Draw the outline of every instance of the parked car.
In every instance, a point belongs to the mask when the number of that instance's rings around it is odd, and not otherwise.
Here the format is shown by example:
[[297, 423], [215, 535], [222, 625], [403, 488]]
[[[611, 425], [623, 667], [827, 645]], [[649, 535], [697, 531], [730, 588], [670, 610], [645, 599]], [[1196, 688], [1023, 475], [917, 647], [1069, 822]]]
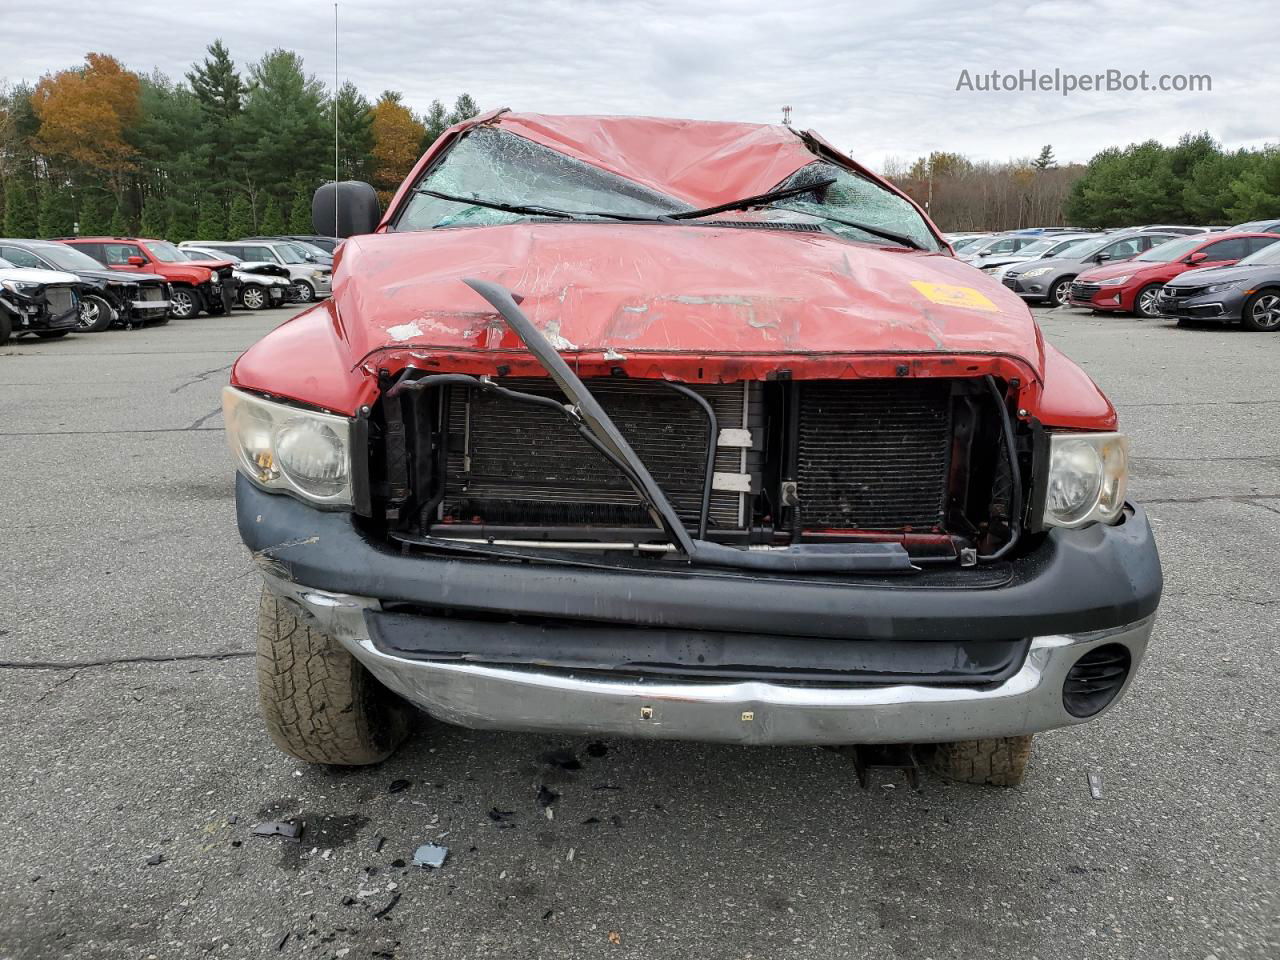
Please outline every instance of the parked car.
[[293, 290], [293, 299], [298, 302], [308, 302], [329, 296], [331, 291], [330, 284], [331, 269], [310, 263], [289, 241], [201, 241], [201, 247], [236, 256], [243, 260], [275, 264], [284, 268], [289, 274]]
[[206, 311], [215, 315], [230, 311], [236, 300], [235, 284], [230, 263], [199, 264], [190, 262], [176, 246], [167, 241], [144, 238], [114, 237], [60, 237], [61, 242], [81, 251], [112, 270], [130, 274], [160, 275], [170, 284], [170, 314], [178, 319], [191, 319]]
[[1203, 226], [1179, 225], [1155, 225], [1146, 225], [1130, 228], [1137, 231], [1161, 232], [1182, 235], [1191, 235], [1207, 233], [1211, 231], [1211, 227]]
[[[304, 242], [332, 256], [342, 238], [322, 235], [282, 235], [279, 239]], [[274, 239], [276, 238], [253, 237], [248, 239], [256, 240], [263, 239]]]
[[1163, 287], [1157, 300], [1159, 316], [1186, 320], [1239, 321], [1246, 329], [1258, 332], [1280, 332], [1280, 244], [1269, 243], [1232, 265], [1190, 269], [1173, 278]]
[[75, 274], [82, 283], [79, 301], [78, 329], [84, 332], [99, 332], [107, 329], [114, 323], [129, 327], [148, 323], [163, 324], [169, 321], [169, 284], [159, 275], [139, 273], [126, 276], [106, 268], [80, 250], [55, 241], [15, 239], [0, 239], [0, 257], [20, 267], [59, 271]]
[[971, 782], [1020, 781], [1034, 733], [1095, 718], [1124, 694], [1144, 654], [1161, 590], [1160, 565], [1144, 511], [1125, 501], [1126, 449], [1114, 408], [1087, 375], [1042, 339], [1024, 303], [951, 257], [926, 215], [898, 189], [813, 135], [782, 127], [640, 118], [524, 116], [499, 110], [451, 127], [416, 165], [383, 216], [369, 184], [333, 183], [318, 191], [315, 222], [346, 225], [335, 298], [267, 334], [235, 362], [224, 400], [241, 535], [265, 576], [258, 631], [260, 701], [270, 735], [292, 756], [323, 764], [366, 764], [386, 758], [406, 734], [406, 699], [444, 721], [485, 728], [774, 744], [877, 744], [900, 761], [918, 743], [938, 771]]
[[237, 301], [243, 308], [254, 310], [282, 306], [293, 298], [295, 293], [288, 271], [283, 267], [274, 263], [246, 261], [226, 252], [213, 250], [199, 245], [195, 242], [184, 242], [179, 244], [179, 249], [192, 261], [211, 261], [225, 260], [231, 263], [234, 277], [238, 284]]
[[973, 243], [977, 241], [992, 236], [988, 233], [975, 233], [965, 234], [943, 234], [944, 238], [949, 242], [952, 248], [956, 253]]
[[1243, 223], [1228, 228], [1228, 232], [1271, 233], [1280, 232], [1280, 220], [1260, 220]]
[[1081, 241], [1053, 257], [1026, 263], [1009, 265], [1003, 272], [1001, 283], [1026, 300], [1033, 302], [1045, 302], [1061, 306], [1067, 303], [1071, 283], [1080, 272], [1102, 263], [1121, 261], [1176, 238], [1172, 233], [1108, 233], [1094, 239]]
[[6, 343], [14, 336], [30, 334], [42, 339], [60, 338], [76, 329], [79, 313], [79, 292], [82, 285], [79, 278], [73, 273], [20, 267], [0, 257], [0, 346]]
[[1076, 243], [1099, 236], [1095, 233], [1080, 233], [1074, 234], [1053, 232], [1044, 234], [1015, 252], [1003, 254], [993, 254], [982, 261], [981, 269], [991, 271], [994, 276], [1000, 277], [1004, 268], [1012, 264], [1038, 259], [1045, 259], [1060, 255]]
[[1175, 277], [1194, 266], [1209, 267], [1228, 265], [1279, 240], [1280, 235], [1247, 233], [1201, 234], [1177, 238], [1122, 263], [1109, 264], [1081, 272], [1071, 284], [1068, 299], [1069, 305], [1110, 312], [1132, 312], [1151, 319], [1160, 315], [1157, 299], [1162, 287]]
[[289, 237], [255, 237], [242, 239], [256, 241], [282, 242], [290, 244], [296, 250], [309, 262], [325, 267], [331, 268], [333, 261], [332, 253], [318, 246], [307, 241]]
[[969, 245], [957, 254], [960, 259], [975, 266], [983, 268], [990, 257], [1014, 254], [1038, 239], [1032, 234], [999, 233]]

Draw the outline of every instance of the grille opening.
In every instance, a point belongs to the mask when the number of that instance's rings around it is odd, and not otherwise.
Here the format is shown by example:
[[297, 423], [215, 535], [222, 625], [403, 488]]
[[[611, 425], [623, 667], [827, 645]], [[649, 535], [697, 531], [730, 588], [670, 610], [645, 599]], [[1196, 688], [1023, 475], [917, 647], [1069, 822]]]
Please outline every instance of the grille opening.
[[1068, 673], [1063, 688], [1063, 701], [1065, 709], [1075, 717], [1089, 717], [1098, 713], [1112, 702], [1123, 686], [1130, 671], [1132, 659], [1128, 648], [1119, 644], [1108, 644], [1091, 650], [1081, 657]]
[[[690, 385], [717, 413], [715, 480], [708, 511], [708, 538], [742, 546], [865, 539], [902, 541], [913, 556], [955, 561], [966, 546], [987, 551], [1007, 534], [1011, 486], [997, 406], [982, 378], [907, 378], [819, 381], [776, 380]], [[618, 469], [595, 450], [554, 410], [457, 384], [408, 391], [379, 403], [370, 427], [371, 495], [393, 538], [432, 536], [562, 541], [655, 542], [667, 540]], [[659, 381], [613, 376], [584, 381], [660, 485], [688, 530], [697, 530], [705, 474], [709, 425], [699, 405]], [[567, 402], [550, 378], [500, 377], [496, 382], [509, 389]]]

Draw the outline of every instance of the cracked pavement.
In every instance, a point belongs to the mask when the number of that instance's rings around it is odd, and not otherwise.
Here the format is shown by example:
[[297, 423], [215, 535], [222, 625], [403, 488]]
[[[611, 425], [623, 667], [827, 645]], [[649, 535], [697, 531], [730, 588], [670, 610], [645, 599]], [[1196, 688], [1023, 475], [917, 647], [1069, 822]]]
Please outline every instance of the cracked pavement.
[[[1278, 792], [1280, 788], [1280, 688], [1275, 663], [1280, 534], [1280, 451], [1273, 414], [1280, 410], [1280, 337], [1058, 311], [1039, 311], [1048, 338], [1082, 364], [1116, 402], [1135, 449], [1131, 493], [1149, 508], [1168, 581], [1154, 644], [1129, 699], [1096, 723], [1038, 737], [1026, 785], [1012, 791], [959, 786], [926, 777], [920, 794], [886, 778], [860, 791], [850, 762], [830, 751], [653, 743], [471, 732], [422, 721], [406, 749], [377, 769], [305, 768], [274, 749], [257, 718], [252, 657], [258, 577], [235, 532], [231, 467], [222, 436], [218, 394], [236, 354], [287, 315], [271, 311], [45, 342], [18, 340], [0, 351], [0, 475], [9, 494], [0, 555], [0, 851], [0, 958], [338, 957], [899, 958], [1272, 958], [1280, 954]], [[260, 820], [303, 819], [302, 843], [250, 834]], [[406, 866], [420, 843], [446, 843], [450, 859], [437, 872]], [[560, 794], [549, 817], [535, 795], [542, 784]], [[1086, 772], [1102, 775], [1102, 800], [1091, 799]], [[550, 752], [569, 749], [578, 769]]]

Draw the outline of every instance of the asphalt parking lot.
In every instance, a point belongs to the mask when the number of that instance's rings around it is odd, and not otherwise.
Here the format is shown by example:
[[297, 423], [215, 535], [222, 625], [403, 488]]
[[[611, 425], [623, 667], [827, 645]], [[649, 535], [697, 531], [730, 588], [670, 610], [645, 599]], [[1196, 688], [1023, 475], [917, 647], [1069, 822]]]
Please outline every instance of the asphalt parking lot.
[[[920, 793], [884, 778], [864, 793], [848, 760], [830, 751], [608, 741], [588, 753], [588, 740], [470, 732], [424, 721], [407, 747], [383, 767], [352, 771], [302, 767], [273, 748], [257, 717], [252, 653], [258, 578], [235, 532], [231, 466], [222, 435], [219, 394], [236, 354], [288, 315], [274, 311], [0, 347], [0, 477], [7, 493], [0, 580], [0, 957], [319, 957], [918, 958], [1273, 958], [1280, 955], [1280, 724], [1276, 650], [1280, 533], [1280, 337], [1041, 310], [1046, 336], [1085, 366], [1116, 402], [1135, 453], [1131, 492], [1152, 514], [1168, 579], [1155, 642], [1130, 698], [1097, 723], [1039, 737], [1026, 784], [1016, 789], [975, 788], [927, 778]], [[251, 835], [254, 823], [287, 816], [305, 820], [303, 843]], [[405, 867], [416, 846], [437, 838], [452, 851], [442, 870]], [[560, 794], [550, 820], [534, 796], [541, 784]], [[573, 751], [581, 768], [565, 769], [544, 759], [551, 750]], [[1102, 775], [1102, 799], [1091, 797], [1087, 771]]]

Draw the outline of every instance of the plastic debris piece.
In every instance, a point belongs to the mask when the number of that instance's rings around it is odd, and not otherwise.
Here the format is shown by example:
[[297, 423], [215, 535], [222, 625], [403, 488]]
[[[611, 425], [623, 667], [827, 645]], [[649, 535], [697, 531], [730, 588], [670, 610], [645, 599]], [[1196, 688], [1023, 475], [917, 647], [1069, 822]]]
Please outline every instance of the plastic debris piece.
[[554, 912], [552, 909], [549, 909], [544, 912], [541, 919], [544, 921], [548, 920], [553, 916]]
[[435, 868], [442, 867], [448, 855], [448, 847], [436, 844], [423, 844], [417, 848], [413, 856], [413, 865]]
[[371, 840], [371, 847], [374, 853], [380, 852], [380, 851], [385, 843], [386, 837], [378, 835]]
[[341, 901], [341, 906], [351, 906], [357, 903], [356, 899], [348, 895], [343, 897]]
[[156, 853], [147, 860], [146, 862], [148, 866], [155, 866], [163, 863], [165, 859], [162, 853]]
[[545, 815], [548, 820], [554, 820], [554, 809], [550, 806], [545, 807]]
[[1102, 778], [1100, 772], [1092, 769], [1087, 771], [1087, 778], [1091, 796], [1093, 800], [1098, 800], [1102, 799]]
[[601, 822], [599, 818], [592, 816], [581, 822], [581, 825], [587, 826], [588, 825], [595, 825]]
[[275, 949], [281, 952], [293, 933], [290, 931], [286, 931], [279, 939], [276, 944]]
[[608, 940], [611, 944], [617, 945], [621, 945], [621, 937], [619, 932], [615, 931], [609, 931], [607, 936]]
[[559, 749], [546, 752], [540, 758], [542, 763], [565, 770], [573, 771], [582, 769], [582, 765], [574, 753], [567, 749]]
[[401, 893], [395, 893], [385, 905], [377, 910], [372, 915], [373, 919], [379, 919], [385, 916], [397, 905], [401, 898]]
[[599, 741], [591, 742], [587, 747], [585, 751], [588, 756], [594, 758], [599, 758], [607, 755], [609, 749], [607, 745]]
[[411, 780], [403, 778], [399, 778], [392, 781], [388, 787], [388, 793], [394, 794], [408, 789], [412, 784]]
[[259, 836], [278, 836], [291, 840], [300, 841], [304, 826], [303, 822], [279, 821], [267, 821], [256, 825], [253, 829], [253, 834]]
[[495, 808], [491, 808], [488, 812], [488, 817], [495, 822], [503, 822], [514, 816], [515, 811], [506, 811]]
[[592, 787], [593, 790], [600, 791], [608, 790], [609, 791], [618, 791], [622, 788], [609, 784], [597, 784]]
[[571, 847], [569, 848], [565, 858], [567, 862], [573, 862], [575, 857], [576, 849]]
[[556, 801], [561, 795], [543, 785], [539, 785], [536, 795], [536, 799], [539, 804], [544, 807], [548, 807]]
[[397, 860], [392, 861], [391, 866], [395, 868], [404, 868], [406, 864], [404, 860], [400, 858], [395, 859]]

